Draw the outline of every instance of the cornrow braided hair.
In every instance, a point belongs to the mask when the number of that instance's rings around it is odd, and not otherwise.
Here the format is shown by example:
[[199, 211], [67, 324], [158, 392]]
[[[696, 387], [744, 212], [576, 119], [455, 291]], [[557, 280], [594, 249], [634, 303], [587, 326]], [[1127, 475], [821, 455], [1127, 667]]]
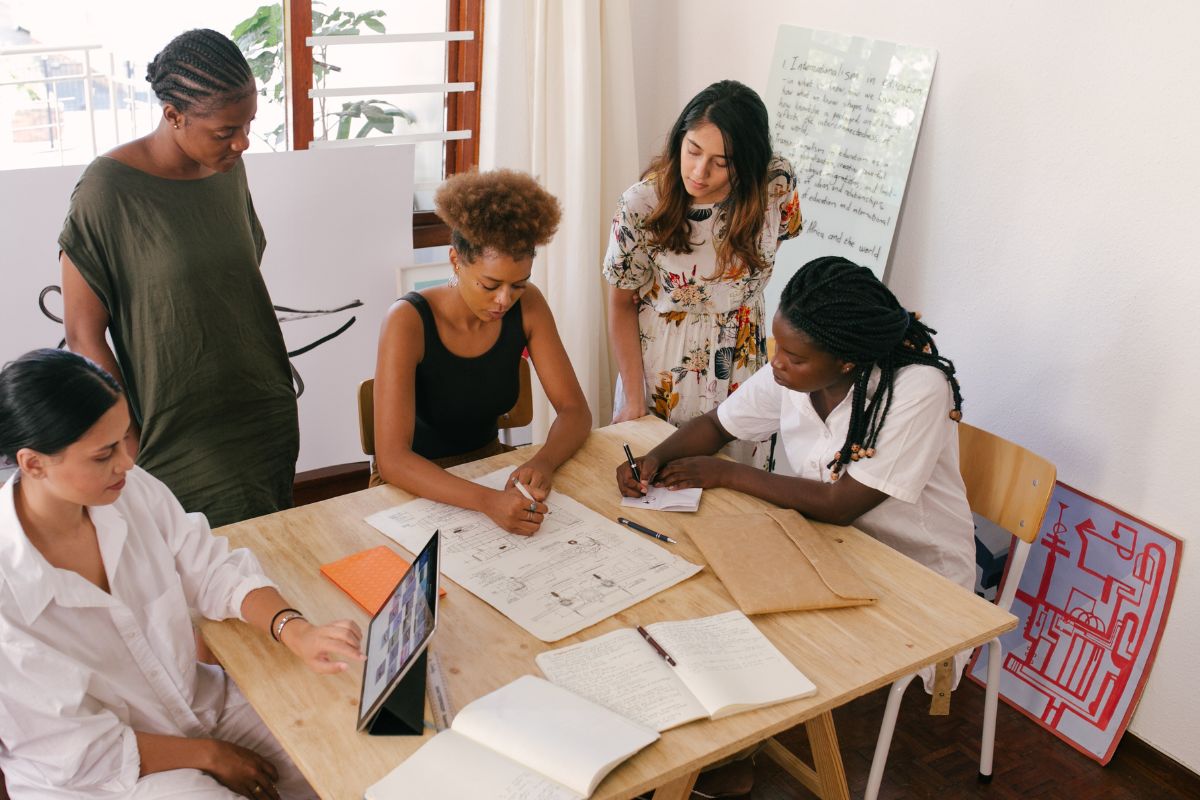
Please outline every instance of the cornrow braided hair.
[[146, 78], [159, 101], [186, 113], [196, 105], [224, 104], [237, 101], [253, 90], [253, 73], [243, 54], [234, 42], [219, 32], [209, 29], [194, 29], [177, 36], [149, 63]]
[[[920, 314], [904, 309], [891, 291], [868, 269], [840, 257], [821, 257], [806, 264], [790, 279], [781, 297], [780, 312], [793, 328], [808, 335], [821, 348], [837, 358], [854, 364], [857, 370], [852, 390], [851, 418], [845, 442], [827, 466], [836, 481], [847, 463], [874, 456], [877, 439], [884, 425], [892, 402], [895, 376], [901, 368], [910, 365], [930, 365], [943, 372], [952, 389], [954, 406], [949, 416], [956, 422], [961, 420], [962, 397], [952, 361], [939, 354], [933, 337], [937, 332], [920, 321]], [[868, 398], [868, 385], [874, 366], [880, 369], [880, 380], [873, 395]]]

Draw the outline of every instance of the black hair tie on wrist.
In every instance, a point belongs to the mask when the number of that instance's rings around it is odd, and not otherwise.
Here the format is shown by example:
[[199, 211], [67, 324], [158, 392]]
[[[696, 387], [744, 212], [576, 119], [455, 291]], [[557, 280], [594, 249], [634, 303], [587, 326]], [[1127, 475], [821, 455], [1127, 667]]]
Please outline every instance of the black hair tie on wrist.
[[283, 608], [275, 613], [272, 618], [269, 627], [269, 632], [273, 640], [279, 641], [275, 634], [275, 626], [276, 622], [281, 615], [288, 612], [292, 612], [298, 615], [303, 616], [302, 612], [293, 608]]

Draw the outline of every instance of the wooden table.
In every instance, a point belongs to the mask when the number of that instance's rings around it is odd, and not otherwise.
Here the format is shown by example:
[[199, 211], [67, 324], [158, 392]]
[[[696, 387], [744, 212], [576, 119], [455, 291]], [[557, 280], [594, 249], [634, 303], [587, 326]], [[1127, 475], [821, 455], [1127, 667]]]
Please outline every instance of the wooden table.
[[[663, 733], [661, 739], [611, 772], [592, 796], [604, 800], [627, 799], [657, 786], [656, 800], [686, 799], [699, 768], [804, 722], [813, 743], [815, 765], [806, 782], [827, 800], [849, 797], [830, 710], [902, 676], [1015, 628], [1015, 618], [853, 528], [817, 525], [847, 540], [859, 573], [879, 590], [879, 603], [867, 607], [755, 616], [759, 629], [819, 687], [815, 696], [718, 720], [694, 722]], [[289, 651], [239, 621], [201, 624], [206, 641], [317, 791], [330, 800], [354, 799], [419, 747], [427, 737], [372, 737], [355, 732], [361, 673], [357, 668], [329, 678], [310, 673]], [[537, 653], [621, 628], [663, 620], [708, 616], [737, 607], [710, 569], [552, 646], [541, 642], [464, 589], [446, 579], [439, 628], [431, 645], [447, 675], [451, 704], [454, 710], [524, 674], [540, 674], [533, 660]], [[234, 546], [250, 546], [288, 600], [318, 622], [350, 617], [366, 626], [369, 617], [319, 572], [320, 565], [382, 543], [404, 551], [363, 521], [365, 516], [407, 501], [411, 496], [393, 487], [383, 486], [221, 528]], [[696, 515], [619, 509], [613, 471], [623, 458], [621, 443], [628, 440], [635, 453], [645, 452], [673, 429], [653, 417], [595, 430], [583, 448], [556, 476], [555, 487], [611, 519], [624, 512], [679, 540], [671, 550], [698, 564], [705, 561], [687, 533]], [[728, 490], [708, 490], [699, 515], [760, 511], [766, 503]], [[528, 449], [455, 468], [456, 473], [473, 477], [528, 458]]]

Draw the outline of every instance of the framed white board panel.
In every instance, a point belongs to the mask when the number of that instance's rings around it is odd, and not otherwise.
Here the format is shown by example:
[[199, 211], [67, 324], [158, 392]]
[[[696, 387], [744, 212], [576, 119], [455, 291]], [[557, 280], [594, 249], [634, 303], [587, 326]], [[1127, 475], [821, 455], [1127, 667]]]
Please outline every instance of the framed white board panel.
[[937, 58], [935, 50], [849, 35], [781, 25], [777, 38], [765, 102], [769, 112], [775, 149], [790, 159], [796, 170], [805, 231], [781, 246], [766, 294], [768, 312], [773, 313], [787, 279], [806, 262], [819, 256], [838, 255], [870, 268], [882, 279], [887, 264]]

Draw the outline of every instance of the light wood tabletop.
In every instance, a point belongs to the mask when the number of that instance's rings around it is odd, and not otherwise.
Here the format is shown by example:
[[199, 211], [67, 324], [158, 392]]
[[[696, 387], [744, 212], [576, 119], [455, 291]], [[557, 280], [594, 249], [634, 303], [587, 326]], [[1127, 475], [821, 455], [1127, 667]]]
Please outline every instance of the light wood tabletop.
[[[817, 529], [844, 540], [859, 574], [878, 590], [879, 603], [860, 607], [754, 616], [755, 624], [819, 689], [814, 696], [717, 720], [697, 721], [663, 733], [661, 739], [613, 770], [592, 796], [601, 800], [629, 798], [658, 786], [655, 798], [687, 798], [697, 769], [804, 722], [813, 740], [821, 793], [827, 798], [848, 797], [830, 710], [920, 668], [1014, 628], [1017, 619], [857, 530], [820, 524]], [[365, 790], [427, 741], [428, 737], [375, 737], [355, 732], [362, 670], [355, 668], [333, 677], [314, 675], [284, 648], [239, 621], [201, 623], [207, 643], [318, 792], [330, 800], [361, 798]], [[526, 674], [540, 674], [533, 660], [538, 653], [632, 625], [705, 616], [736, 609], [736, 604], [710, 568], [578, 634], [552, 644], [541, 642], [447, 578], [438, 629], [431, 644], [445, 676], [453, 710]], [[364, 521], [364, 517], [412, 499], [408, 494], [388, 485], [220, 528], [234, 546], [251, 547], [287, 599], [317, 623], [350, 617], [365, 627], [370, 617], [318, 571], [321, 565], [382, 543], [410, 555]], [[644, 453], [674, 429], [650, 417], [593, 431], [582, 450], [556, 473], [554, 487], [608, 518], [625, 515], [677, 539], [678, 545], [662, 545], [694, 563], [706, 563], [688, 535], [689, 524], [699, 516], [759, 511], [769, 506], [762, 501], [725, 489], [705, 491], [698, 515], [621, 508], [614, 476], [627, 441], [635, 453]], [[527, 459], [532, 451], [524, 449], [453, 469], [470, 478]]]

